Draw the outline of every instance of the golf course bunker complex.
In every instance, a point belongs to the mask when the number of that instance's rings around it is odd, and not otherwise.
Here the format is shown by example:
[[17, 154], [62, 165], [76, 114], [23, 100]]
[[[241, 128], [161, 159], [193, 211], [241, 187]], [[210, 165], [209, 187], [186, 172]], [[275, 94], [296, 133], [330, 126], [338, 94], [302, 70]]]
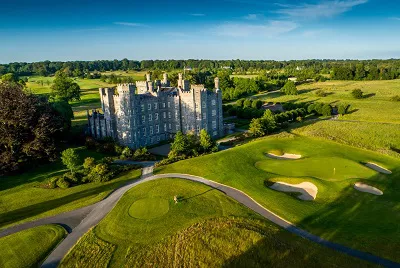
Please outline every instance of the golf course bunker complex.
[[163, 216], [164, 215], [169, 212], [169, 204], [168, 200], [160, 198], [144, 198], [146, 199], [141, 199], [136, 201], [130, 206], [129, 211], [129, 215], [134, 218], [141, 219], [152, 219]]
[[359, 191], [369, 193], [375, 195], [383, 195], [383, 192], [380, 190], [376, 188], [366, 184], [359, 182], [358, 182], [354, 184], [354, 189], [358, 190]]
[[380, 173], [385, 174], [391, 174], [393, 173], [389, 170], [383, 167], [371, 162], [369, 162], [364, 165]]
[[266, 155], [271, 158], [276, 159], [291, 160], [300, 159], [302, 156], [301, 155], [285, 153], [283, 155], [279, 155], [272, 153], [267, 153]]
[[315, 199], [317, 195], [318, 189], [313, 183], [307, 182], [303, 182], [299, 184], [290, 184], [282, 182], [276, 182], [272, 185], [268, 187], [270, 188], [277, 191], [285, 192], [289, 192], [300, 193], [300, 195], [296, 197], [300, 199], [303, 200], [315, 200]]

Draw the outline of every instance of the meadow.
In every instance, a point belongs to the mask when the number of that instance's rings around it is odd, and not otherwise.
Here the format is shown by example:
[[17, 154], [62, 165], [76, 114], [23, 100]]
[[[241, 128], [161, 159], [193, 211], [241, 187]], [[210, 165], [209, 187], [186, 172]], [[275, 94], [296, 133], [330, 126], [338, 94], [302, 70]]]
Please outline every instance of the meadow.
[[0, 239], [1, 248], [0, 253], [0, 267], [6, 268], [27, 267], [37, 267], [53, 249], [67, 234], [64, 228], [58, 225], [43, 225], [26, 230], [1, 238]]
[[[279, 228], [271, 223], [265, 221], [259, 216], [219, 191], [198, 183], [177, 179], [161, 179], [139, 185], [127, 192], [112, 211], [92, 230], [84, 236], [62, 261], [60, 267], [141, 267], [208, 267], [213, 266], [240, 267], [286, 267], [295, 265], [301, 267], [338, 267], [370, 266], [365, 262], [307, 241]], [[178, 195], [179, 202], [175, 204], [173, 200], [174, 195]], [[135, 206], [139, 201], [142, 206]], [[165, 210], [165, 201], [168, 205]]]
[[[397, 253], [400, 249], [400, 231], [394, 223], [400, 221], [399, 191], [400, 187], [400, 161], [371, 151], [358, 149], [333, 142], [283, 133], [281, 134], [262, 138], [244, 145], [209, 155], [182, 161], [157, 169], [155, 173], [186, 173], [201, 176], [240, 189], [249, 195], [262, 205], [288, 220], [314, 234], [338, 243], [396, 261], [400, 261], [400, 257]], [[302, 201], [292, 195], [272, 190], [267, 187], [271, 182], [278, 181], [290, 183], [310, 182], [318, 187], [318, 194], [315, 201]], [[283, 152], [303, 155], [301, 160], [292, 161], [269, 159], [265, 154], [272, 150], [279, 150]], [[353, 184], [359, 181], [363, 182], [382, 190], [385, 194], [379, 197], [353, 190]], [[381, 165], [393, 171], [392, 175], [383, 175], [367, 168], [362, 163], [373, 162]]]
[[[65, 173], [67, 171], [59, 159], [57, 162], [41, 166], [18, 175], [0, 177], [0, 230], [9, 226], [65, 212], [96, 203], [106, 197], [112, 191], [130, 180], [139, 178], [141, 174], [140, 170], [135, 170], [120, 176], [108, 182], [102, 183], [91, 183], [79, 185], [65, 189], [58, 188], [54, 189], [46, 189], [39, 186], [53, 176]], [[80, 147], [77, 151], [82, 162], [84, 158], [90, 156], [100, 160], [104, 155], [84, 149], [84, 147]]]

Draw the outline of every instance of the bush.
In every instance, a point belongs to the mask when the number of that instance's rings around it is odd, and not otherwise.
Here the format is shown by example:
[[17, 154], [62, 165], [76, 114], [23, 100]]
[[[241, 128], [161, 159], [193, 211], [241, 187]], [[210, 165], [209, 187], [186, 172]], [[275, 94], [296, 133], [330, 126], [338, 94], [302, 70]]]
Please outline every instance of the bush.
[[400, 95], [396, 95], [394, 96], [393, 96], [389, 99], [392, 101], [396, 102], [400, 102]]
[[361, 99], [363, 98], [363, 92], [359, 89], [356, 89], [352, 90], [351, 95], [354, 97], [352, 98]]
[[91, 157], [87, 157], [87, 159], [86, 157], [83, 164], [83, 168], [88, 171], [90, 171], [92, 167], [93, 168], [95, 165], [95, 159]]
[[243, 103], [243, 108], [251, 108], [252, 106], [252, 100], [250, 99], [246, 99]]
[[324, 90], [320, 89], [318, 89], [315, 93], [316, 96], [321, 97], [326, 97], [327, 95], [327, 94]]
[[73, 183], [77, 183], [80, 182], [81, 178], [80, 173], [76, 172], [72, 173], [70, 172], [68, 172], [64, 174], [62, 178], [66, 181]]
[[281, 92], [285, 94], [286, 95], [297, 95], [298, 93], [297, 89], [294, 82], [292, 81], [288, 81], [281, 90]]
[[348, 110], [350, 106], [350, 105], [342, 103], [343, 104], [339, 104], [338, 108], [338, 112], [340, 115], [344, 115], [347, 114]]
[[322, 111], [322, 115], [325, 116], [331, 116], [332, 114], [332, 108], [329, 104], [325, 104], [324, 106], [323, 104]]
[[236, 101], [236, 105], [239, 107], [243, 107], [244, 99], [240, 99]]
[[122, 151], [121, 155], [121, 159], [129, 159], [133, 156], [133, 152], [132, 151], [129, 147], [125, 147]]
[[92, 168], [90, 172], [85, 179], [85, 181], [94, 182], [105, 182], [110, 180], [111, 178], [111, 174], [109, 173], [109, 169], [107, 164], [101, 163], [99, 164], [98, 164], [93, 168]]
[[69, 182], [64, 179], [64, 177], [60, 177], [56, 182], [56, 185], [60, 188], [64, 189], [69, 188], [70, 184]]
[[256, 100], [252, 102], [252, 108], [256, 109], [260, 109], [262, 107], [263, 103], [261, 100]]

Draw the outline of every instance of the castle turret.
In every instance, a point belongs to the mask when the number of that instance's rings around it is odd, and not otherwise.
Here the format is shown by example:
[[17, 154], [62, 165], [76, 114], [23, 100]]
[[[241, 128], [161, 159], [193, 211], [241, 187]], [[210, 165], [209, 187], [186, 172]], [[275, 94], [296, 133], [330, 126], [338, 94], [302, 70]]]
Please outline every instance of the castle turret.
[[163, 83], [166, 84], [168, 83], [168, 75], [169, 74], [165, 73], [163, 75]]
[[146, 75], [146, 81], [149, 82], [151, 81], [151, 75], [152, 74], [148, 73]]
[[183, 77], [182, 73], [179, 73], [178, 76], [178, 88], [183, 88]]
[[215, 84], [215, 89], [219, 89], [219, 79], [217, 76], [214, 80]]

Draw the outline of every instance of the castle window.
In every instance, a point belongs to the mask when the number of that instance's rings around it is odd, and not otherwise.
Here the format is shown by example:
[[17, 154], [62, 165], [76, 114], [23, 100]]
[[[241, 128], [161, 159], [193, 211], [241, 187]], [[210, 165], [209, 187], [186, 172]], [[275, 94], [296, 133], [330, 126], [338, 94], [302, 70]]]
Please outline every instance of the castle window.
[[148, 110], [151, 110], [151, 104], [148, 104]]
[[201, 114], [200, 113], [196, 113], [196, 118], [197, 120], [201, 120]]
[[142, 115], [142, 124], [146, 123], [145, 122], [145, 117], [146, 116]]
[[160, 119], [158, 117], [158, 113], [155, 113], [155, 120], [156, 120]]
[[213, 136], [217, 136], [217, 131], [214, 131], [213, 134]]
[[150, 135], [153, 135], [153, 126], [150, 126]]
[[180, 127], [179, 129], [179, 125], [176, 125], [176, 131], [179, 131]]
[[212, 110], [212, 116], [216, 116], [216, 110]]
[[144, 112], [145, 107], [143, 103], [141, 106], [141, 111]]
[[149, 114], [149, 121], [152, 121], [152, 114]]
[[171, 118], [171, 112], [168, 112], [168, 118]]
[[178, 119], [178, 113], [179, 112], [175, 111], [175, 119]]
[[159, 125], [156, 125], [156, 133], [159, 133]]
[[202, 103], [202, 108], [206, 108], [206, 102], [204, 100]]
[[171, 124], [169, 124], [169, 128], [171, 131]]
[[163, 112], [163, 118], [166, 119], [166, 112]]
[[212, 122], [212, 128], [215, 130], [217, 127], [216, 121], [214, 119]]
[[160, 142], [160, 136], [157, 136], [157, 142]]
[[197, 133], [201, 132], [200, 131], [200, 125], [197, 125]]
[[166, 106], [164, 101], [162, 104], [163, 108], [167, 107]]
[[154, 109], [157, 110], [158, 108], [158, 103], [154, 103]]
[[216, 101], [214, 100], [212, 100], [211, 103], [214, 107], [216, 105]]
[[166, 133], [167, 129], [167, 124], [164, 124], [164, 130]]
[[206, 117], [206, 113], [203, 113], [203, 118], [205, 121]]
[[168, 108], [170, 108], [170, 102], [168, 102]]
[[142, 135], [145, 136], [146, 136], [146, 128], [143, 128], [142, 131]]

